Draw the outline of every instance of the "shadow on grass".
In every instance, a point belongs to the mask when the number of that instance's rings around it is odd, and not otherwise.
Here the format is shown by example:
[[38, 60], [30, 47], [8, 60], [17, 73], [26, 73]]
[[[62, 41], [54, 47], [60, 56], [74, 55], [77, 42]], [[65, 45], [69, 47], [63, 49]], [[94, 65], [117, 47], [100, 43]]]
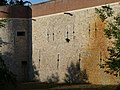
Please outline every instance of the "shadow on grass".
[[11, 86], [7, 86], [7, 87], [0, 86], [0, 90], [116, 90], [116, 87], [118, 86], [112, 85], [98, 85], [84, 84], [49, 84], [51, 83], [47, 84], [49, 83], [43, 83], [32, 82], [28, 83], [20, 84], [19, 85], [15, 87]]

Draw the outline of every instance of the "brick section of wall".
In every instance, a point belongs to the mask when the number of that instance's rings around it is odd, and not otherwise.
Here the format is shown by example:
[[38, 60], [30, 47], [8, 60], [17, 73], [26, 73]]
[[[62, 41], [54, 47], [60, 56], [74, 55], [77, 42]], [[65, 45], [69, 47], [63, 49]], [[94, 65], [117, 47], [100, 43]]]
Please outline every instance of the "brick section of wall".
[[31, 6], [32, 10], [33, 14], [32, 12], [32, 17], [34, 17], [46, 15], [57, 13], [68, 11], [79, 9], [91, 7], [95, 6], [102, 5], [110, 3], [119, 2], [120, 0], [54, 0], [44, 3], [38, 4]]
[[30, 7], [26, 6], [0, 6], [0, 18], [32, 18], [32, 11]]

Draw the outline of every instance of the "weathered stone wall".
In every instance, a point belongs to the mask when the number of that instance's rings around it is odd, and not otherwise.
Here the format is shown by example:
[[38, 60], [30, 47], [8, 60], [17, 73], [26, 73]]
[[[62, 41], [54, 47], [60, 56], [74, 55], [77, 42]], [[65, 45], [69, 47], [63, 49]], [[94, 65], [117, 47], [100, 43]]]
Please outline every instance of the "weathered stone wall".
[[[23, 7], [19, 6], [17, 7], [13, 7], [7, 6], [0, 8], [0, 18], [7, 18], [9, 22], [6, 22], [6, 28], [0, 28], [0, 37], [2, 37], [3, 42], [2, 47], [0, 47], [1, 52], [6, 64], [12, 72], [16, 74], [19, 81], [25, 81], [29, 80], [36, 79], [42, 82], [46, 82], [51, 75], [58, 75], [60, 82], [64, 82], [65, 75], [67, 72], [67, 67], [69, 67], [72, 61], [73, 63], [79, 62], [81, 70], [85, 70], [88, 77], [88, 81], [93, 84], [116, 84], [119, 82], [118, 78], [112, 75], [106, 74], [103, 69], [100, 68], [99, 64], [103, 64], [108, 55], [107, 48], [110, 43], [104, 35], [103, 29], [105, 28], [105, 24], [101, 22], [100, 18], [99, 18], [95, 12], [95, 8], [100, 8], [95, 6], [102, 5], [108, 3], [116, 2], [119, 0], [97, 0], [93, 1], [84, 0], [85, 2], [81, 3], [83, 0], [58, 0], [54, 2], [54, 1], [47, 3], [38, 5], [32, 5], [33, 15], [32, 23], [31, 20], [31, 12], [30, 8]], [[113, 4], [109, 4], [115, 9], [116, 13], [120, 8], [117, 2]], [[47, 6], [48, 3], [48, 7]]]
[[[105, 26], [105, 24], [101, 22], [101, 21], [95, 12], [95, 8], [99, 8], [97, 7], [94, 7], [90, 8], [82, 9], [71, 11], [63, 12], [49, 15], [43, 16], [34, 17], [34, 21], [32, 23], [32, 57], [35, 75], [37, 79], [43, 82], [47, 81], [47, 78], [53, 74], [58, 74], [60, 81], [60, 82], [64, 82], [65, 74], [67, 71], [67, 66], [69, 66], [71, 62], [79, 62], [82, 70], [86, 70], [86, 74], [88, 75], [89, 82], [93, 84], [117, 84], [119, 80], [118, 78], [112, 75], [106, 74], [103, 69], [100, 68], [99, 64], [103, 63], [103, 60], [108, 56], [107, 47], [109, 46], [109, 42], [105, 36], [103, 30]], [[116, 11], [120, 9], [118, 3], [110, 4]]]
[[[17, 79], [20, 81], [23, 81], [27, 79], [28, 75], [28, 71], [27, 67], [29, 50], [28, 49], [28, 36], [29, 30], [28, 32], [29, 28], [29, 20], [22, 20], [18, 18], [19, 19], [15, 18], [17, 19], [8, 19], [7, 23], [6, 21], [6, 26], [5, 28], [1, 28], [0, 32], [0, 36], [3, 42], [1, 49], [2, 56], [5, 61], [5, 62], [9, 68], [13, 73], [17, 75]], [[20, 36], [17, 34], [21, 32], [22, 32], [26, 35], [22, 35]]]
[[[31, 53], [30, 55], [31, 47], [30, 49], [31, 43], [33, 41], [30, 41], [31, 37], [31, 33], [32, 29], [31, 20], [30, 15], [31, 17], [31, 12], [29, 7], [17, 6], [16, 7], [2, 6], [0, 9], [1, 10], [0, 14], [0, 18], [2, 19], [6, 19], [7, 21], [5, 23], [5, 27], [0, 28], [0, 36], [2, 40], [1, 52], [3, 59], [5, 62], [10, 71], [11, 71], [15, 74], [18, 81], [27, 81], [28, 79], [28, 71], [29, 73], [28, 65], [31, 61], [30, 57]], [[20, 13], [18, 15], [19, 9], [21, 9]], [[7, 12], [7, 16], [6, 14]]]

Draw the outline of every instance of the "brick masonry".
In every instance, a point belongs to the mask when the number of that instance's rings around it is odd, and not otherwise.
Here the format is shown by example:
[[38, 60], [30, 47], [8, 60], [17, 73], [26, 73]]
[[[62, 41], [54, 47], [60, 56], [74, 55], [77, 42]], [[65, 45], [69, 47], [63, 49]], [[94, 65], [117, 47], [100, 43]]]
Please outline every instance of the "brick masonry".
[[51, 1], [44, 3], [36, 4], [31, 6], [32, 10], [32, 17], [34, 17], [46, 15], [58, 13], [68, 11], [80, 9], [92, 7], [106, 4], [110, 3], [119, 2], [119, 0], [51, 0]]

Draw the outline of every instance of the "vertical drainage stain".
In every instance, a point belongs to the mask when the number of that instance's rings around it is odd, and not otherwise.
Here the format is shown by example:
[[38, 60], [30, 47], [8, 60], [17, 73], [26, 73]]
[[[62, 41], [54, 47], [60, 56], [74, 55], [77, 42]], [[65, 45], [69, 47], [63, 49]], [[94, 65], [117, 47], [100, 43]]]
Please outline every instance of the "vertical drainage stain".
[[100, 51], [100, 65], [102, 62], [102, 53]]
[[102, 52], [100, 52], [100, 53], [100, 68], [104, 68], [102, 61], [103, 63]]

